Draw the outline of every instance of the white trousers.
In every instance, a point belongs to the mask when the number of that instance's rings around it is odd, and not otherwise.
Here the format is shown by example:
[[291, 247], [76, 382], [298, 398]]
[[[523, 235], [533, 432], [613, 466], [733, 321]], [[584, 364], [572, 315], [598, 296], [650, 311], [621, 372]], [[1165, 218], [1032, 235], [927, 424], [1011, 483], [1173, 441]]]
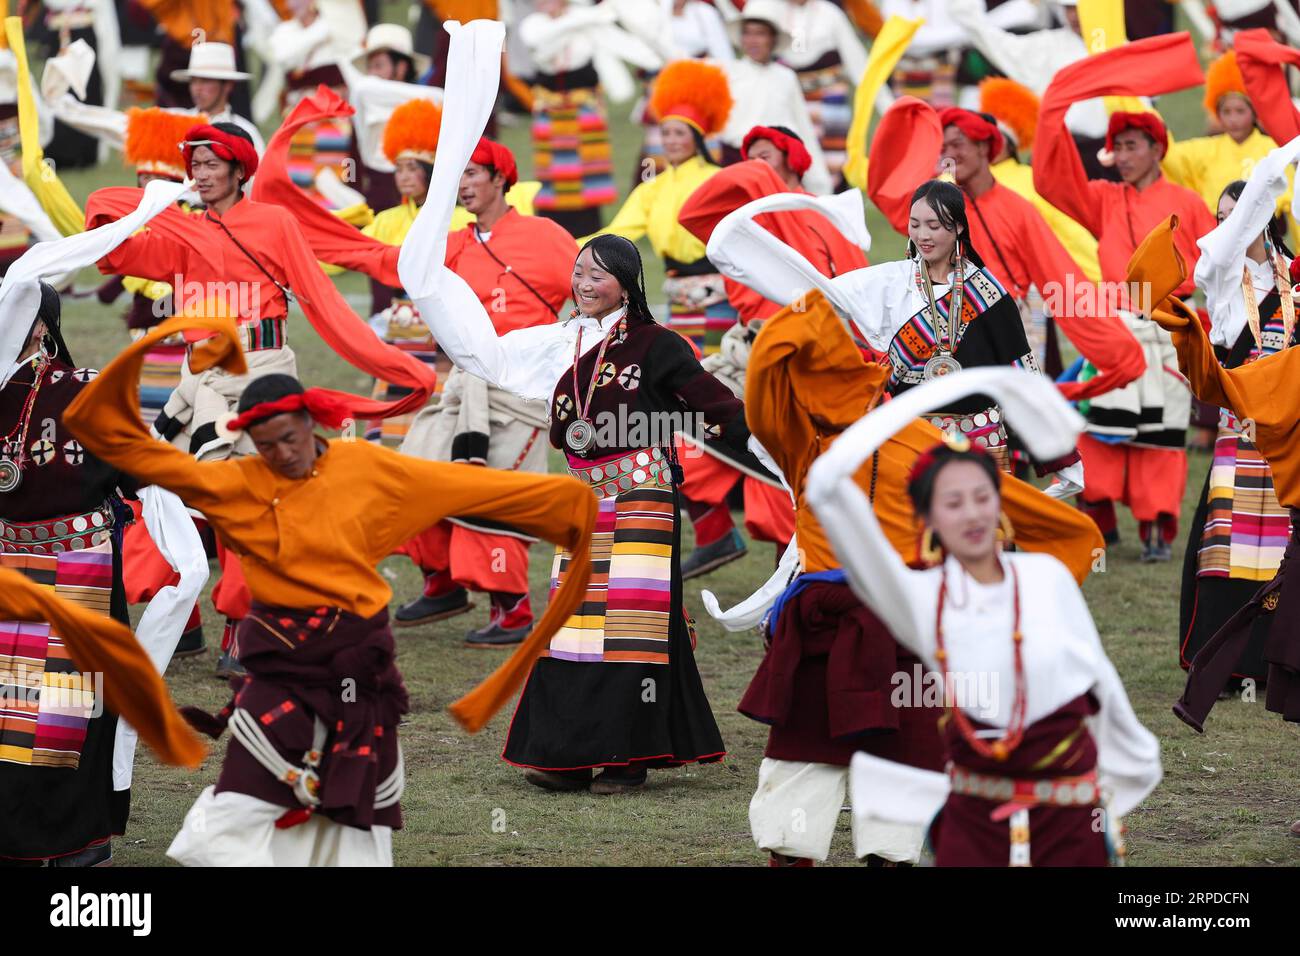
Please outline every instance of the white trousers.
[[244, 794], [227, 791], [217, 794], [213, 786], [206, 787], [186, 816], [184, 824], [167, 851], [168, 856], [186, 866], [322, 866], [392, 866], [392, 829], [381, 825], [364, 830], [335, 823], [324, 816], [312, 815], [306, 822], [286, 829], [277, 829], [274, 824], [286, 809]]
[[[823, 863], [827, 858], [849, 784], [849, 768], [819, 763], [787, 761], [765, 758], [759, 768], [758, 786], [750, 805], [750, 820], [753, 837], [759, 849], [790, 857], [807, 858]], [[873, 854], [894, 862], [917, 862], [926, 836], [924, 828], [876, 821], [863, 823], [851, 818], [854, 853], [859, 858]]]

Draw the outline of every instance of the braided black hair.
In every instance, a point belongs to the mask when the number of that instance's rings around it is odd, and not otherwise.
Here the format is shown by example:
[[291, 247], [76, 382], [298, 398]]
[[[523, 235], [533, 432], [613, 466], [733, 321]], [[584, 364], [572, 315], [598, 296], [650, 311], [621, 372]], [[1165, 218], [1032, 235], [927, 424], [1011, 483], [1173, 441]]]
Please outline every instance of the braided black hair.
[[37, 312], [28, 331], [27, 339], [29, 342], [38, 322], [43, 322], [50, 338], [55, 344], [55, 359], [69, 365], [75, 365], [61, 331], [61, 298], [56, 288], [41, 280], [39, 284], [41, 299]]
[[592, 238], [582, 248], [580, 252], [589, 248], [597, 265], [615, 278], [628, 297], [627, 314], [630, 320], [637, 318], [650, 322], [656, 321], [649, 308], [645, 289], [643, 268], [640, 253], [635, 244], [622, 236], [604, 234]]

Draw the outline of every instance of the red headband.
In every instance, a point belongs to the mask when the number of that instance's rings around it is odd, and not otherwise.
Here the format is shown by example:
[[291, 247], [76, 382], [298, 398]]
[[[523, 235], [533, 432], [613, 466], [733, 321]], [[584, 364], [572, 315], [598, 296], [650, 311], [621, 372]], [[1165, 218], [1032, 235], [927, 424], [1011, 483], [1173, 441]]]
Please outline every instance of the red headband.
[[197, 145], [207, 145], [222, 160], [236, 162], [243, 166], [246, 181], [252, 178], [256, 171], [259, 163], [257, 152], [252, 143], [242, 137], [225, 132], [211, 125], [204, 124], [191, 127], [186, 134], [182, 148], [184, 163], [187, 173], [191, 170], [193, 152]]
[[256, 404], [226, 423], [225, 427], [231, 432], [244, 431], [250, 426], [277, 415], [306, 410], [317, 423], [329, 428], [340, 428], [351, 416], [351, 409], [332, 393], [324, 389], [310, 388], [300, 394], [292, 394], [276, 400]]
[[1111, 114], [1105, 142], [1105, 149], [1113, 153], [1115, 136], [1128, 129], [1136, 129], [1148, 135], [1160, 148], [1162, 153], [1167, 150], [1168, 142], [1167, 129], [1162, 121], [1154, 112], [1126, 112], [1120, 111]]
[[938, 113], [941, 127], [955, 126], [970, 139], [975, 142], [990, 141], [989, 161], [994, 162], [1004, 146], [1004, 137], [997, 125], [979, 114], [969, 110], [949, 106]]
[[479, 142], [471, 156], [471, 161], [483, 166], [489, 166], [502, 175], [508, 189], [518, 182], [517, 164], [511, 151], [504, 146], [486, 138], [480, 138]]
[[917, 458], [909, 472], [908, 479], [909, 487], [922, 478], [938, 463], [938, 454], [945, 449], [961, 453], [973, 453], [987, 457], [988, 453], [983, 447], [970, 441], [965, 435], [946, 435], [944, 441], [933, 446]]
[[787, 165], [801, 179], [811, 165], [811, 156], [801, 140], [774, 128], [762, 126], [755, 126], [744, 137], [741, 150], [742, 156], [747, 159], [750, 146], [758, 140], [768, 140], [786, 156]]

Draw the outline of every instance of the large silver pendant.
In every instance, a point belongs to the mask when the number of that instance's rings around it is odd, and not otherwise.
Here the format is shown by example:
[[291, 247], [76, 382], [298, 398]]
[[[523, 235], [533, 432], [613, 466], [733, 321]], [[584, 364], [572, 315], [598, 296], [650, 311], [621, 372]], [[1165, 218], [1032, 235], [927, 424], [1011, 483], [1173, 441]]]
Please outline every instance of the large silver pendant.
[[593, 425], [584, 419], [578, 417], [568, 425], [565, 432], [565, 442], [569, 449], [577, 454], [582, 454], [592, 447], [595, 440], [595, 431]]
[[928, 381], [940, 378], [961, 370], [962, 366], [949, 352], [941, 351], [931, 356], [924, 367], [923, 374], [923, 380]]
[[10, 458], [0, 458], [0, 493], [10, 493], [17, 489], [22, 483], [22, 472], [17, 462]]

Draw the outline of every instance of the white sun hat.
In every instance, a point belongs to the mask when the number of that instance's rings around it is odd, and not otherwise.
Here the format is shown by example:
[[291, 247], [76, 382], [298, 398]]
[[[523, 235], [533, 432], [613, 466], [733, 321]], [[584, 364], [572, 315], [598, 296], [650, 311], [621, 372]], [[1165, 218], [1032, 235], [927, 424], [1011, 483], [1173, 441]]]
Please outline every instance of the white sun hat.
[[208, 79], [237, 81], [250, 79], [251, 74], [237, 70], [234, 47], [229, 44], [216, 42], [195, 43], [191, 49], [188, 69], [172, 71], [170, 79], [181, 82], [186, 82], [192, 79]]

